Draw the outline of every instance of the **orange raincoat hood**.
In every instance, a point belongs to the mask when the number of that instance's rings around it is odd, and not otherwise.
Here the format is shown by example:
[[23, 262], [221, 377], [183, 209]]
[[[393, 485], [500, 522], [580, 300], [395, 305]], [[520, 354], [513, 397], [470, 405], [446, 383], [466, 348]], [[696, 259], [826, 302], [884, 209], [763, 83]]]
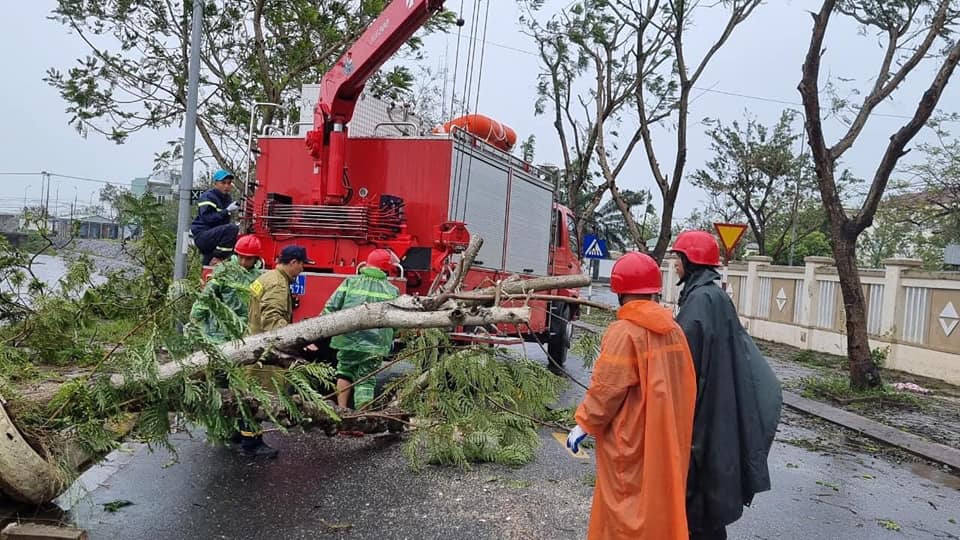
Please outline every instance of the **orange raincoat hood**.
[[620, 308], [617, 313], [618, 320], [624, 320], [629, 321], [643, 328], [660, 335], [666, 334], [678, 328], [670, 312], [654, 302], [641, 300], [629, 302]]
[[670, 311], [653, 302], [640, 300], [627, 303], [618, 312], [618, 321], [611, 324], [603, 338], [600, 355], [595, 363], [590, 387], [575, 414], [577, 423], [596, 439], [597, 477], [588, 535], [589, 540], [688, 540], [688, 534], [685, 508], [686, 480], [689, 464], [697, 378], [684, 333], [674, 321]]

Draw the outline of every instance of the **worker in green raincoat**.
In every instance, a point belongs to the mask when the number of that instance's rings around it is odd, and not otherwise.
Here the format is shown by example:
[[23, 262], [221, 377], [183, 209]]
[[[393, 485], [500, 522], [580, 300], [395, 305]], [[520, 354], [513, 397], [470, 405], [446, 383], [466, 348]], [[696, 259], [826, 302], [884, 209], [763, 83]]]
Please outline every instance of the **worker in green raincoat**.
[[[375, 378], [363, 379], [377, 369], [386, 355], [391, 351], [394, 338], [394, 328], [382, 328], [358, 331], [333, 337], [330, 346], [337, 351], [337, 401], [339, 406], [348, 408], [352, 392], [354, 399], [354, 407], [358, 408], [373, 400], [376, 382]], [[364, 304], [391, 300], [399, 296], [399, 290], [388, 281], [387, 274], [396, 264], [396, 257], [388, 250], [378, 249], [371, 252], [358, 275], [345, 280], [334, 293], [325, 306], [323, 314], [331, 313]]]
[[[260, 275], [261, 261], [260, 257], [261, 245], [260, 240], [251, 234], [238, 239], [234, 249], [235, 254], [229, 259], [215, 266], [199, 298], [191, 308], [190, 318], [212, 342], [219, 344], [242, 337], [247, 327], [249, 295], [249, 286]], [[210, 307], [210, 297], [214, 297], [232, 311], [238, 318], [232, 323], [220, 320]]]

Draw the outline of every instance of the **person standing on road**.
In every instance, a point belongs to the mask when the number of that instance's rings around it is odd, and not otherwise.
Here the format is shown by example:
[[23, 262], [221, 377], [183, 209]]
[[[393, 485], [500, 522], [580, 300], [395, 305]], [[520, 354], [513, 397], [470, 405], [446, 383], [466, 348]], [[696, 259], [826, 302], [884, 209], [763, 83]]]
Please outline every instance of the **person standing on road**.
[[[198, 299], [191, 308], [190, 318], [213, 343], [217, 344], [241, 338], [247, 329], [249, 307], [250, 285], [259, 276], [262, 265], [261, 257], [261, 241], [255, 235], [245, 235], [238, 240], [234, 249], [235, 253], [232, 257], [214, 268]], [[230, 309], [237, 316], [233, 325], [219, 319], [209, 306], [212, 297]]]
[[677, 256], [675, 264], [682, 286], [676, 319], [687, 337], [697, 374], [697, 398], [687, 496], [687, 514], [691, 540], [721, 540], [727, 538], [726, 526], [738, 520], [755, 495], [771, 488], [767, 460], [779, 421], [782, 399], [780, 383], [761, 353], [743, 327], [731, 299], [716, 283], [720, 276], [716, 269], [720, 264], [718, 243], [711, 233], [703, 231], [685, 231], [677, 237], [671, 249]]
[[213, 176], [214, 187], [203, 193], [198, 202], [198, 213], [191, 225], [191, 232], [196, 246], [202, 256], [202, 265], [216, 264], [231, 254], [239, 232], [239, 226], [231, 221], [231, 215], [239, 212], [239, 204], [233, 201], [230, 195], [234, 175], [228, 171], [222, 169], [215, 172]]
[[685, 489], [690, 455], [696, 385], [692, 359], [683, 333], [670, 312], [653, 300], [663, 287], [659, 265], [646, 254], [631, 252], [619, 258], [612, 268], [610, 289], [619, 296], [620, 306], [617, 317], [604, 334], [600, 354], [595, 363], [590, 386], [575, 415], [577, 424], [568, 436], [567, 445], [575, 454], [587, 433], [596, 439], [596, 481], [588, 534], [590, 540], [687, 540], [688, 532], [685, 511]]
[[275, 268], [263, 274], [251, 284], [251, 297], [249, 315], [248, 334], [253, 335], [282, 328], [292, 322], [293, 308], [293, 298], [290, 286], [303, 271], [305, 264], [315, 264], [308, 258], [306, 249], [300, 246], [292, 245], [282, 249]]
[[[303, 272], [305, 264], [315, 264], [308, 258], [306, 249], [300, 246], [293, 245], [282, 248], [276, 268], [259, 276], [250, 286], [250, 299], [248, 329], [248, 334], [253, 335], [282, 328], [292, 322], [293, 308], [293, 299], [290, 287], [291, 283]], [[245, 455], [272, 458], [277, 456], [278, 451], [263, 442], [262, 431], [251, 431], [244, 421], [240, 424], [240, 449]]]
[[[337, 402], [340, 407], [348, 407], [352, 393], [355, 408], [359, 408], [374, 399], [376, 380], [372, 378], [362, 380], [378, 368], [384, 357], [390, 353], [394, 338], [394, 328], [380, 328], [353, 332], [332, 337], [330, 348], [337, 350]], [[375, 249], [368, 255], [365, 265], [359, 269], [359, 275], [344, 280], [328, 301], [322, 313], [326, 314], [368, 303], [388, 301], [398, 297], [400, 291], [387, 280], [388, 274], [397, 264], [397, 259], [391, 251], [384, 249]]]

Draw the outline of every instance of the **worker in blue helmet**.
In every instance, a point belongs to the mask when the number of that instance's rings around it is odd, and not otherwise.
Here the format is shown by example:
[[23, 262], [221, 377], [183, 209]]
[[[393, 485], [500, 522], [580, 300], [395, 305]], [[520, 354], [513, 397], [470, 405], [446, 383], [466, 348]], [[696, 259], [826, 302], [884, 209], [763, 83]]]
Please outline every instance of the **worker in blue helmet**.
[[202, 265], [215, 264], [229, 257], [232, 253], [239, 231], [239, 226], [231, 221], [231, 215], [236, 214], [240, 208], [239, 204], [233, 201], [230, 195], [234, 178], [232, 173], [221, 168], [212, 175], [213, 187], [202, 194], [198, 202], [198, 213], [191, 226], [191, 231], [195, 244], [202, 256]]

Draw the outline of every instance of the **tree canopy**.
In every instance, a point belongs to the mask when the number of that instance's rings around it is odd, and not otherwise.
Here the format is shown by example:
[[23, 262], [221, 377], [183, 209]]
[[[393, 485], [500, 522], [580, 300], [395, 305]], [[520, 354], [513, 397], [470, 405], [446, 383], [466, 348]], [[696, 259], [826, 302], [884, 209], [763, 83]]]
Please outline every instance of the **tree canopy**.
[[[259, 120], [258, 132], [270, 125], [284, 130], [297, 122], [299, 93], [304, 83], [316, 83], [390, 1], [386, 0], [342, 1], [280, 0], [217, 0], [204, 2], [198, 118], [196, 127], [205, 147], [218, 166], [234, 168], [244, 160], [251, 103], [264, 102], [280, 104], [280, 109], [267, 108]], [[89, 51], [70, 68], [50, 67], [45, 80], [58, 91], [66, 103], [71, 125], [84, 135], [97, 132], [120, 144], [139, 130], [180, 125], [185, 112], [192, 5], [191, 0], [58, 0], [51, 17], [76, 35]], [[415, 90], [415, 74], [406, 66], [398, 65], [380, 72], [371, 82], [372, 87], [409, 93]], [[446, 28], [455, 18], [451, 12], [442, 12], [426, 23], [426, 32]], [[180, 141], [171, 141], [170, 148], [157, 154], [160, 161], [181, 159]], [[416, 37], [407, 42], [405, 54], [420, 54], [421, 39]]]

